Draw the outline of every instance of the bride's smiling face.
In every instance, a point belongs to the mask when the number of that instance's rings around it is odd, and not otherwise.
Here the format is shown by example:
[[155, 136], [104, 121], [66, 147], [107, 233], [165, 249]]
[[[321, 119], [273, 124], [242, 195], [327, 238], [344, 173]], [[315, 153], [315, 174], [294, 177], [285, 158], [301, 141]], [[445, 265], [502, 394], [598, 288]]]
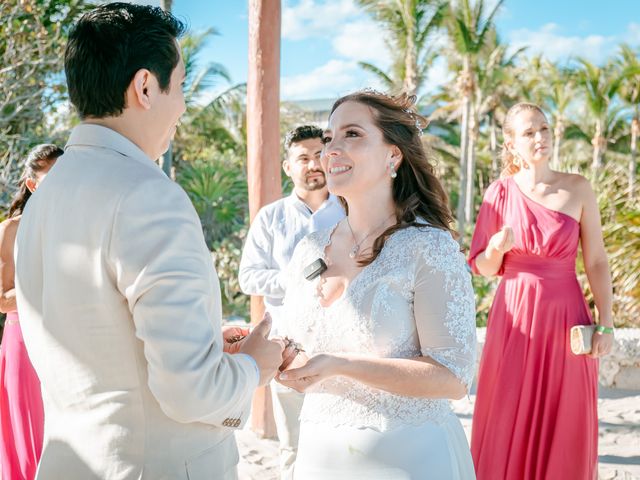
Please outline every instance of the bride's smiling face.
[[375, 123], [372, 109], [365, 104], [349, 101], [338, 106], [329, 119], [329, 124], [323, 135], [323, 146], [322, 164], [327, 176], [327, 184], [331, 193], [345, 197], [379, 188], [384, 185], [391, 187], [389, 164], [392, 160], [397, 167], [399, 163], [399, 148], [385, 143], [382, 132]]

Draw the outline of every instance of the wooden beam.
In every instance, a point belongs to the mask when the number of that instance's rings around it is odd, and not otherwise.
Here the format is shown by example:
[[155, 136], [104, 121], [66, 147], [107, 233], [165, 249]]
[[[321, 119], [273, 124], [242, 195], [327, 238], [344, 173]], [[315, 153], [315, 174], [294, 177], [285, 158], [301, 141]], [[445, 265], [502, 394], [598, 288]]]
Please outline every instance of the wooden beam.
[[[247, 89], [247, 175], [250, 216], [251, 222], [261, 207], [282, 197], [281, 184], [279, 115], [280, 100], [279, 95], [281, 0], [249, 0], [249, 63]], [[269, 388], [262, 388], [257, 390], [253, 400], [252, 415], [252, 427], [255, 432], [263, 437], [270, 438], [276, 435]], [[262, 318], [264, 307], [261, 297], [251, 297], [251, 319], [254, 324]]]

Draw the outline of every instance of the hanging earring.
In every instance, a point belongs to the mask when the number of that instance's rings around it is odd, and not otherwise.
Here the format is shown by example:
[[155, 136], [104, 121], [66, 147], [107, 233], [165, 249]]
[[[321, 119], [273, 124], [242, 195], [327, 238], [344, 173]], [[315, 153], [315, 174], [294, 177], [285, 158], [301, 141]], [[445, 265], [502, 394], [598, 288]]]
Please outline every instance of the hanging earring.
[[512, 150], [508, 150], [508, 151], [512, 156], [512, 158], [511, 163], [515, 166], [519, 168], [520, 166], [519, 160], [517, 152], [516, 152]]
[[397, 174], [394, 167], [395, 167], [394, 162], [392, 161], [390, 162], [389, 163], [390, 172], [390, 176], [393, 180], [394, 179], [397, 177]]

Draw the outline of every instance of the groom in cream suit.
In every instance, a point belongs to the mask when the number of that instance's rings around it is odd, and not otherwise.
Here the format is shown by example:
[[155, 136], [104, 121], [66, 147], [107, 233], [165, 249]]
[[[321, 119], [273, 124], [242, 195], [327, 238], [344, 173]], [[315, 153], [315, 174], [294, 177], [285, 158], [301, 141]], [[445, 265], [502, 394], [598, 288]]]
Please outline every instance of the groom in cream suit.
[[281, 362], [282, 341], [267, 341], [271, 322], [264, 320], [233, 354], [224, 352], [219, 284], [197, 215], [184, 191], [165, 176], [153, 161], [166, 150], [185, 107], [182, 91], [185, 70], [176, 39], [185, 27], [171, 15], [149, 6], [115, 3], [87, 12], [72, 30], [65, 56], [65, 70], [71, 100], [83, 121], [72, 132], [63, 156], [27, 205], [17, 236], [16, 281], [18, 308], [27, 349], [41, 381], [45, 408], [45, 440], [37, 478], [45, 480], [104, 479], [235, 479], [238, 454], [232, 432], [246, 421], [254, 388], [271, 380]]

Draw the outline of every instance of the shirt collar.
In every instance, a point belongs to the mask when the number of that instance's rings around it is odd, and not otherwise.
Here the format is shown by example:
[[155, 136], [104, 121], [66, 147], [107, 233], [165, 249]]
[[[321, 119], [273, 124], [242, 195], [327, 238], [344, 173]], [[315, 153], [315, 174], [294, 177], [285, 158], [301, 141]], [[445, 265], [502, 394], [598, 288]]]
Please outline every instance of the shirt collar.
[[329, 196], [318, 209], [314, 212], [312, 212], [309, 206], [303, 201], [298, 197], [294, 189], [286, 199], [286, 202], [290, 205], [294, 207], [311, 215], [316, 213], [332, 205], [340, 205], [338, 198], [334, 194], [329, 194]]
[[147, 156], [143, 151], [128, 138], [113, 130], [107, 127], [94, 124], [82, 123], [74, 127], [65, 146], [65, 150], [77, 146], [87, 146], [107, 149], [112, 150], [124, 156], [132, 158], [144, 164], [157, 166], [154, 161]]

